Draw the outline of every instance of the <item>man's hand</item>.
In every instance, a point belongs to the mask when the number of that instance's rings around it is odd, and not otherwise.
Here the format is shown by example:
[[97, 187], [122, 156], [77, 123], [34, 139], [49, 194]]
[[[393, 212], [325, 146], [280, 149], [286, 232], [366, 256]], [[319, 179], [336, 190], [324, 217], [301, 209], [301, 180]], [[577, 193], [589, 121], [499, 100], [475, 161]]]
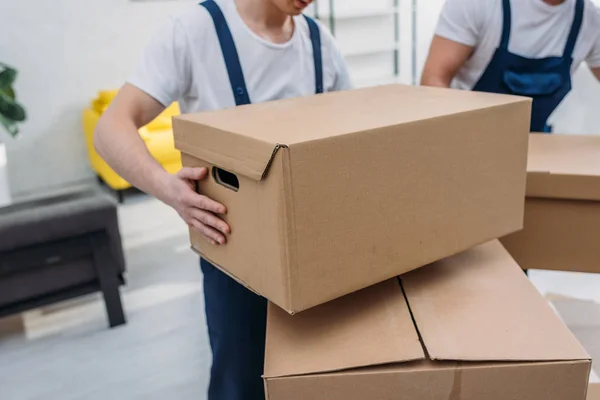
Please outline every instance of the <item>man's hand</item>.
[[206, 241], [214, 245], [217, 245], [226, 243], [226, 237], [230, 232], [230, 227], [220, 218], [216, 215], [222, 215], [226, 213], [226, 208], [221, 204], [207, 197], [197, 193], [194, 189], [196, 181], [206, 178], [208, 172], [207, 168], [187, 168], [183, 167], [176, 175], [170, 175], [167, 185], [165, 193], [169, 193], [168, 198], [164, 201], [175, 209], [184, 221], [203, 235]]
[[207, 168], [184, 168], [176, 175], [169, 174], [151, 155], [139, 134], [138, 129], [151, 121], [165, 109], [164, 105], [134, 86], [126, 84], [102, 116], [97, 126], [94, 139], [96, 148], [100, 154], [114, 170], [135, 186], [148, 193], [174, 208], [188, 225], [200, 231], [209, 243], [217, 245], [226, 243], [226, 235], [230, 233], [230, 227], [216, 215], [224, 215], [226, 211], [224, 206], [194, 191], [195, 182], [207, 176]]

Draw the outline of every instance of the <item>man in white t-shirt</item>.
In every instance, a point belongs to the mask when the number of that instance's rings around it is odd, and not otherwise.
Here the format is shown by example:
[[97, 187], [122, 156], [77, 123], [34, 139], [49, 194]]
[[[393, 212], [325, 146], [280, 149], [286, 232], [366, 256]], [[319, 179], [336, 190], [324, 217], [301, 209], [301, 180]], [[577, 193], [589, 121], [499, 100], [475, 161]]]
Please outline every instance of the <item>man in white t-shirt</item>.
[[552, 129], [547, 124], [547, 119], [571, 89], [571, 76], [584, 60], [600, 80], [600, 10], [589, 0], [447, 0], [443, 8], [422, 76], [422, 85], [449, 87], [471, 90], [522, 95], [533, 98], [531, 130], [548, 132]]
[[[95, 136], [95, 147], [109, 165], [128, 181], [174, 208], [188, 225], [201, 232], [207, 241], [216, 246], [225, 245], [231, 228], [218, 216], [227, 212], [224, 206], [194, 191], [194, 181], [207, 178], [206, 168], [184, 168], [174, 176], [168, 173], [150, 155], [137, 130], [151, 121], [174, 101], [179, 101], [183, 113], [203, 111], [331, 91], [349, 89], [350, 83], [346, 67], [332, 36], [315, 21], [300, 14], [313, 0], [208, 0], [171, 18], [160, 28], [147, 47], [140, 64], [99, 121]], [[262, 378], [265, 340], [266, 300], [254, 294], [228, 277], [205, 260], [201, 260], [204, 282], [205, 301], [208, 329], [213, 358], [208, 400], [264, 400]]]

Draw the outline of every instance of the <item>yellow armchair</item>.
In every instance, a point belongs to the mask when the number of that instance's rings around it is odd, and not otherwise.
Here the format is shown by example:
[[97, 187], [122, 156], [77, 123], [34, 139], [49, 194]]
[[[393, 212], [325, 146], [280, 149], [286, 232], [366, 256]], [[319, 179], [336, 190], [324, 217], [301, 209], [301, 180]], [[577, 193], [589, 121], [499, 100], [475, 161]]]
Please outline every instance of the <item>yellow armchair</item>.
[[[177, 103], [173, 103], [153, 121], [139, 130], [140, 135], [144, 141], [153, 157], [169, 172], [176, 173], [181, 167], [181, 159], [180, 154], [174, 147], [174, 143], [171, 117], [181, 114]], [[101, 180], [114, 190], [120, 193], [124, 190], [131, 187], [131, 184], [117, 174], [100, 156], [95, 150], [93, 143], [93, 137], [94, 131], [100, 117], [119, 91], [100, 91], [97, 96], [83, 112], [83, 126], [89, 160], [92, 168]]]

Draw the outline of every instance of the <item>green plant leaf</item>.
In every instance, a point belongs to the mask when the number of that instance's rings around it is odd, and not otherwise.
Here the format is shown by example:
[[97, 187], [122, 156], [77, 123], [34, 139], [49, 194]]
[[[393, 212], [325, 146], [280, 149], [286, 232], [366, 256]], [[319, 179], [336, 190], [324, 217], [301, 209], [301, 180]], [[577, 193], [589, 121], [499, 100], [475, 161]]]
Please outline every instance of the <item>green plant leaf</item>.
[[0, 91], [2, 91], [9, 97], [14, 100], [16, 99], [16, 94], [13, 88], [11, 87], [6, 87], [8, 88], [0, 89]]
[[0, 72], [0, 88], [3, 88], [2, 89], [11, 87], [12, 85], [15, 81], [17, 77], [18, 72], [14, 69], [6, 66], [4, 70]]
[[18, 125], [14, 122], [6, 118], [2, 115], [0, 115], [0, 125], [2, 125], [13, 138], [17, 136], [19, 132], [19, 130]]
[[6, 118], [13, 121], [20, 122], [24, 121], [26, 118], [26, 113], [24, 109], [21, 105], [16, 102], [4, 92], [0, 90], [0, 114]]

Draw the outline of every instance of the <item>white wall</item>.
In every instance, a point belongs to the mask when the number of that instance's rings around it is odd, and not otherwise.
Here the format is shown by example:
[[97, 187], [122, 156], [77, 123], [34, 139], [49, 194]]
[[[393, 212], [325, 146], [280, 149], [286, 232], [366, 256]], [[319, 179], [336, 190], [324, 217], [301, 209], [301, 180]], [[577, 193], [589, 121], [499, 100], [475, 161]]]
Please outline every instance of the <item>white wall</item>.
[[119, 87], [131, 71], [143, 46], [154, 27], [167, 14], [186, 4], [186, 0], [168, 1], [134, 2], [129, 0], [48, 0], [0, 0], [0, 25], [2, 32], [0, 39], [0, 60], [19, 69], [20, 73], [16, 90], [20, 100], [28, 110], [29, 120], [22, 128], [22, 135], [19, 141], [8, 141], [9, 177], [13, 195], [21, 195], [79, 182], [94, 177], [87, 161], [81, 127], [81, 113], [99, 89]]

